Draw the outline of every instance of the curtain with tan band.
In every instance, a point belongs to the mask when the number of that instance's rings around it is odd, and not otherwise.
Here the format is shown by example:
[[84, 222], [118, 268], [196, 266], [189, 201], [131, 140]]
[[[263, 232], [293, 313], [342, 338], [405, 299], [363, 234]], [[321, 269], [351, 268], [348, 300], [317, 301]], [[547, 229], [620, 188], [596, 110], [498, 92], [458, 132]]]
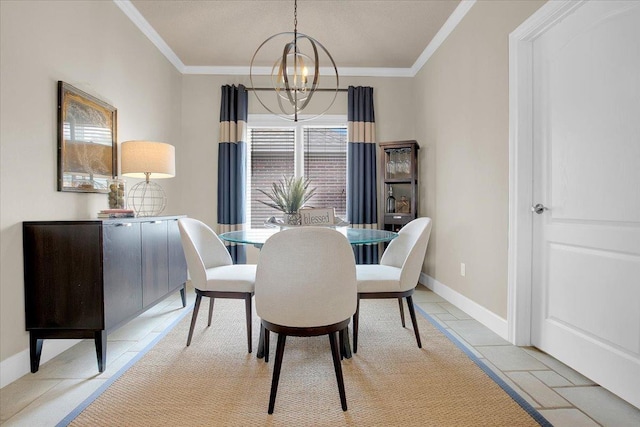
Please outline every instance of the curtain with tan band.
[[[349, 86], [348, 91], [348, 157], [347, 180], [347, 214], [348, 220], [353, 228], [368, 228], [377, 229], [377, 192], [375, 126], [375, 119], [372, 87], [357, 87]], [[356, 262], [360, 264], [378, 264], [378, 245], [359, 245], [354, 247]]]
[[[246, 218], [246, 203], [245, 199], [246, 189], [246, 125], [248, 110], [248, 98], [247, 91], [243, 85], [223, 85], [222, 90], [220, 116], [220, 125], [218, 151], [218, 201], [217, 205], [218, 233], [243, 229]], [[226, 244], [235, 264], [241, 264], [246, 263], [246, 248], [242, 245]]]

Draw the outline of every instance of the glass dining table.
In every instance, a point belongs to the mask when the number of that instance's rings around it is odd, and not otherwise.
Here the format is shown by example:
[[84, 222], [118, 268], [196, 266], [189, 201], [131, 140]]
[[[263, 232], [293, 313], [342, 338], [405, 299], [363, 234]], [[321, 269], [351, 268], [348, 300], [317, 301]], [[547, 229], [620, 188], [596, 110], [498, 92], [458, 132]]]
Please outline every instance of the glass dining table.
[[[394, 232], [386, 230], [368, 229], [363, 229], [347, 227], [336, 227], [335, 229], [345, 235], [351, 245], [357, 245], [374, 244], [388, 242], [395, 238], [399, 235]], [[251, 229], [227, 232], [219, 235], [220, 239], [224, 241], [239, 244], [249, 244], [261, 248], [268, 238], [280, 231], [280, 227], [271, 228]]]
[[[399, 235], [394, 232], [386, 230], [368, 229], [363, 229], [347, 227], [335, 227], [335, 229], [345, 235], [351, 245], [368, 245], [389, 242]], [[249, 244], [258, 248], [262, 247], [268, 238], [287, 227], [272, 227], [274, 228], [251, 229], [227, 232], [219, 234], [220, 239], [227, 242], [239, 244]], [[341, 353], [343, 357], [348, 359], [352, 357], [351, 349], [349, 341], [348, 329], [342, 334]], [[257, 354], [258, 358], [264, 358], [264, 331], [261, 327], [260, 331], [259, 342]]]

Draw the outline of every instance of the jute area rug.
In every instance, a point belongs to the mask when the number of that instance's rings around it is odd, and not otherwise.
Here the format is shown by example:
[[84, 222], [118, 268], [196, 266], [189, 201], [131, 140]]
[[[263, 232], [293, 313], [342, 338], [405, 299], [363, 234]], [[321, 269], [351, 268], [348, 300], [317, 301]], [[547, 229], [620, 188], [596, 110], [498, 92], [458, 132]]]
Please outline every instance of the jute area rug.
[[203, 303], [190, 348], [185, 346], [191, 314], [187, 315], [156, 345], [107, 389], [72, 422], [72, 426], [103, 426], [107, 425], [148, 426], [400, 426], [532, 426], [540, 425], [461, 350], [418, 313], [423, 348], [418, 350], [409, 318], [406, 329], [401, 327], [397, 300], [361, 300], [359, 348], [353, 358], [342, 361], [348, 410], [342, 411], [327, 337], [287, 338], [274, 415], [268, 415], [267, 410], [275, 350], [276, 335], [272, 334], [269, 364], [255, 357], [260, 324], [254, 315], [254, 352], [247, 354], [243, 301], [216, 299], [212, 327], [206, 328], [208, 304]]

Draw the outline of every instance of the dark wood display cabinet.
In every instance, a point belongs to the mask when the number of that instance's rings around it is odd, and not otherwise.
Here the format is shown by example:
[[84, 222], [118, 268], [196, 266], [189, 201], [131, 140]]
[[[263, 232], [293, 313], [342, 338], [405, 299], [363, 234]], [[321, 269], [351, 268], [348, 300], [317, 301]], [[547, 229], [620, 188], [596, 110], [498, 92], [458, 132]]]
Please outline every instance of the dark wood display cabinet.
[[187, 266], [181, 243], [177, 221], [180, 216], [108, 219], [69, 221], [23, 222], [23, 236], [26, 330], [30, 333], [31, 372], [37, 373], [44, 339], [91, 338], [95, 340], [99, 372], [103, 372], [106, 365], [107, 334], [124, 324], [177, 290], [181, 293], [183, 307], [186, 306], [186, 294]]
[[417, 152], [420, 145], [414, 140], [406, 141], [380, 142], [379, 144], [382, 171], [383, 175], [383, 218], [382, 225], [385, 230], [397, 231], [409, 222], [417, 217], [418, 199], [418, 163]]

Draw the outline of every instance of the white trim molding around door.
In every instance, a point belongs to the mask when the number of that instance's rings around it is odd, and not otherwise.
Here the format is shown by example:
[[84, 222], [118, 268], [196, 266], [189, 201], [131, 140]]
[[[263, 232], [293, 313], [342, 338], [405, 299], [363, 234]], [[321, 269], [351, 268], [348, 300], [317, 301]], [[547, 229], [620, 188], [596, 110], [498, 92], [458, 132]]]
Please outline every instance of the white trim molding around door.
[[532, 86], [533, 74], [532, 47], [534, 40], [565, 16], [584, 3], [584, 1], [567, 0], [569, 1], [549, 1], [509, 35], [509, 227], [508, 260], [508, 340], [515, 345], [524, 346], [531, 344], [531, 302], [532, 244], [533, 162], [533, 142], [532, 138], [533, 122], [533, 101]]

